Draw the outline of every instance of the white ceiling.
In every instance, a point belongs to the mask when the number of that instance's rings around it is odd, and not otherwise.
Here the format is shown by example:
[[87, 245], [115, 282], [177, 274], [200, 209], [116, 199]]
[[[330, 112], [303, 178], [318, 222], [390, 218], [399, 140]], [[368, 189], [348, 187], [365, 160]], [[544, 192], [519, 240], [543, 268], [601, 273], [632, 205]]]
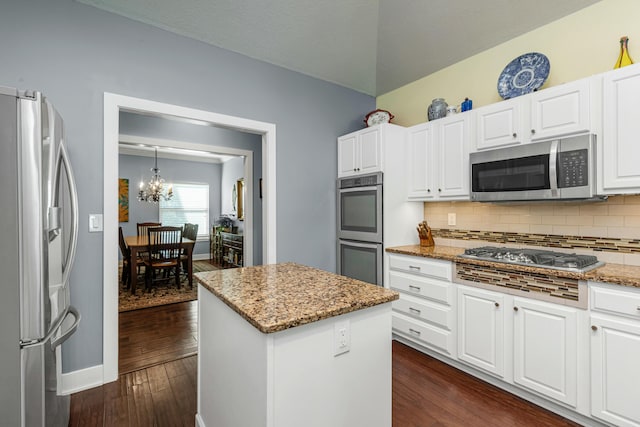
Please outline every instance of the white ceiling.
[[482, 51], [590, 5], [601, 0], [178, 0], [78, 0], [78, 1], [217, 46], [375, 96], [397, 88]]

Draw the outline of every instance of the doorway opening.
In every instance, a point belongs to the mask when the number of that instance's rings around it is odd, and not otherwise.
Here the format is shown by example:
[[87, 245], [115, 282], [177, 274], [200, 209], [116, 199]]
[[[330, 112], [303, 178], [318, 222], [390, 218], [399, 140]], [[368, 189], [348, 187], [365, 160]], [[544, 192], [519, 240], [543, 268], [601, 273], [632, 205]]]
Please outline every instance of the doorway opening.
[[[114, 381], [118, 378], [118, 292], [119, 286], [117, 266], [118, 262], [118, 244], [117, 240], [118, 214], [117, 198], [118, 194], [118, 175], [119, 115], [122, 111], [217, 127], [262, 135], [262, 222], [263, 226], [262, 239], [262, 258], [264, 264], [276, 262], [276, 188], [275, 157], [276, 152], [275, 125], [273, 124], [142, 99], [113, 94], [105, 92], [104, 99], [104, 185], [103, 284], [104, 288], [103, 301], [103, 383]], [[249, 211], [251, 207], [245, 205], [245, 210]]]

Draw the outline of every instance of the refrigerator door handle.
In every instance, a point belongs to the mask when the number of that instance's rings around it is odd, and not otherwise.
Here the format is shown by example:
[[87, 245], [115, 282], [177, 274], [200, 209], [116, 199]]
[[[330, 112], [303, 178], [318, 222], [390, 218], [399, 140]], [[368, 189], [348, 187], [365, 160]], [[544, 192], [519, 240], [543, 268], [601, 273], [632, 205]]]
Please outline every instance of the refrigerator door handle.
[[20, 346], [23, 349], [34, 347], [42, 344], [50, 340], [58, 331], [69, 315], [72, 315], [75, 319], [73, 325], [62, 335], [51, 342], [52, 349], [54, 349], [68, 339], [76, 330], [79, 324], [81, 317], [78, 311], [73, 306], [69, 306], [65, 311], [56, 321], [49, 330], [45, 337], [41, 339], [28, 341], [21, 341]]
[[81, 318], [80, 314], [74, 306], [69, 306], [66, 314], [63, 319], [63, 321], [70, 315], [74, 317], [74, 322], [62, 335], [51, 342], [51, 346], [52, 350], [53, 350], [67, 340], [77, 329], [79, 325]]
[[[60, 157], [59, 159], [64, 166], [69, 190], [70, 203], [72, 217], [71, 218], [71, 233], [69, 246], [63, 266], [62, 284], [68, 283], [72, 265], [74, 260], [77, 246], [78, 228], [78, 204], [76, 187], [67, 152], [64, 144], [60, 144]], [[56, 187], [58, 187], [60, 177], [59, 170], [61, 163], [58, 166], [58, 182]], [[58, 204], [58, 193], [56, 190], [56, 207]]]

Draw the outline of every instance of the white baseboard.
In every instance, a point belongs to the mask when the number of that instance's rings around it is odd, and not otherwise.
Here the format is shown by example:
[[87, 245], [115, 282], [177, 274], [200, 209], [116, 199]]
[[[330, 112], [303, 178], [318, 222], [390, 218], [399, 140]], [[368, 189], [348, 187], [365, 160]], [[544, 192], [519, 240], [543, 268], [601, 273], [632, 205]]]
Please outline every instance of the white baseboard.
[[103, 385], [103, 365], [97, 365], [92, 367], [61, 374], [61, 386], [59, 390], [62, 395], [67, 395], [85, 390]]
[[195, 422], [196, 427], [205, 427], [205, 426], [204, 422], [198, 413], [196, 413]]

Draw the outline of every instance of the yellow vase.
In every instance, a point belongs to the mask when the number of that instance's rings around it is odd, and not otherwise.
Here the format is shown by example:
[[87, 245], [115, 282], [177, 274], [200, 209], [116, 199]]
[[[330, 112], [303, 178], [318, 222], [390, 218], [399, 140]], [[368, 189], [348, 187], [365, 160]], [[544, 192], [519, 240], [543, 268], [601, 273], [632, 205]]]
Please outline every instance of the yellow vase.
[[620, 53], [617, 61], [614, 67], [614, 69], [620, 68], [634, 63], [629, 55], [628, 50], [628, 37], [625, 36], [620, 39]]

